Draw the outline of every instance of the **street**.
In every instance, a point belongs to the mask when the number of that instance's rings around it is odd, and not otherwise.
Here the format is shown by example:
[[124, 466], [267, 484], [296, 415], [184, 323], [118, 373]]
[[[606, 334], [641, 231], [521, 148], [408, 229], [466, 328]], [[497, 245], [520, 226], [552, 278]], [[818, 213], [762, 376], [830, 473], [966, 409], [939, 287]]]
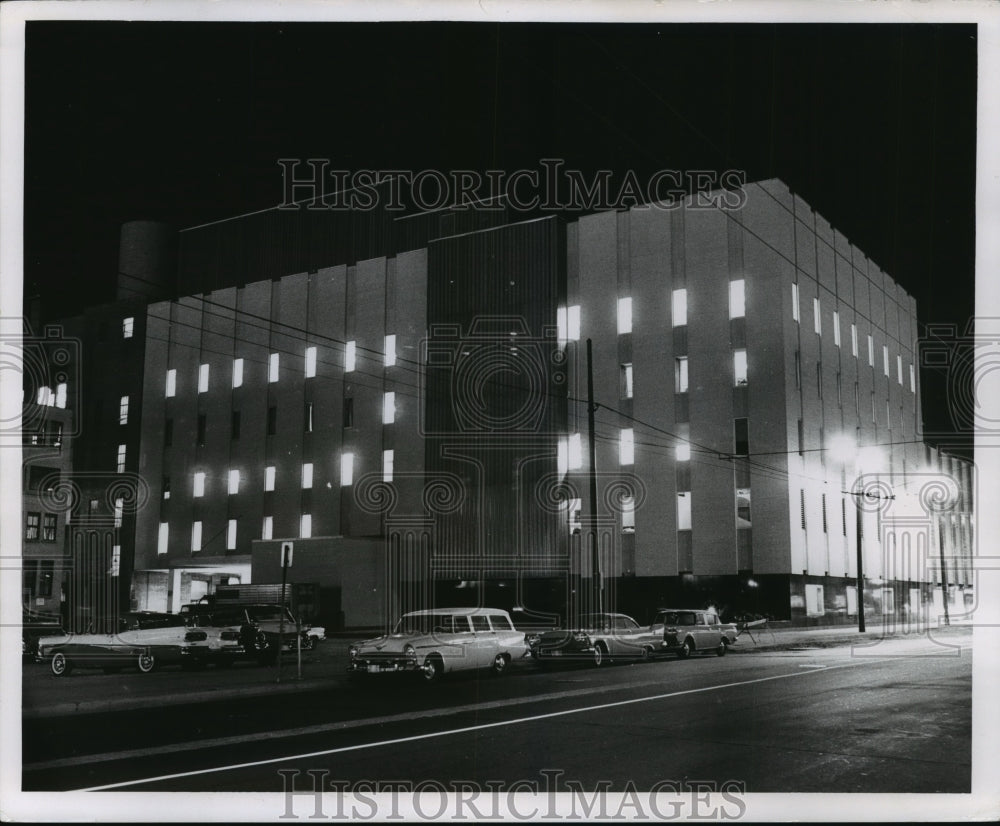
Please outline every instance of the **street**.
[[[747, 792], [969, 792], [971, 779], [971, 637], [956, 636], [950, 649], [921, 637], [886, 640], [867, 649], [801, 646], [770, 650], [741, 649], [725, 657], [666, 658], [650, 663], [540, 670], [533, 662], [521, 663], [504, 676], [454, 677], [434, 686], [388, 674], [352, 685], [341, 670], [343, 644], [327, 640], [305, 663], [306, 680], [296, 685], [294, 662], [285, 664], [285, 682], [274, 684], [274, 672], [248, 665], [225, 671], [106, 674], [82, 672], [58, 680], [37, 664], [25, 666], [24, 790], [283, 791], [290, 778], [297, 790], [311, 790], [310, 771], [330, 782], [435, 781], [448, 787], [457, 780], [508, 788], [517, 782], [575, 784], [587, 790], [621, 790], [629, 780], [641, 791], [664, 781], [738, 781]], [[118, 697], [115, 709], [94, 702], [88, 713], [70, 712], [74, 693], [82, 710], [87, 697]], [[39, 698], [57, 713], [37, 713]]]

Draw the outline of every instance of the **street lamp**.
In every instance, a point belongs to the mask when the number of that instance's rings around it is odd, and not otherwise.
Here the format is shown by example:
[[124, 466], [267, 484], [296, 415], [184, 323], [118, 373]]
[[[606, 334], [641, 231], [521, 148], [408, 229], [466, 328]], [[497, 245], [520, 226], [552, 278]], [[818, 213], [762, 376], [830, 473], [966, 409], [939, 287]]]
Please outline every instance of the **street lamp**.
[[862, 479], [865, 472], [879, 472], [884, 464], [884, 453], [877, 447], [871, 446], [861, 447], [849, 436], [843, 435], [834, 438], [831, 448], [834, 457], [840, 461], [845, 468], [852, 468], [856, 476], [850, 491], [844, 491], [854, 498], [856, 510], [856, 560], [858, 628], [860, 633], [866, 632], [864, 609], [864, 565], [863, 542], [863, 515], [862, 498], [865, 494], [862, 487]]

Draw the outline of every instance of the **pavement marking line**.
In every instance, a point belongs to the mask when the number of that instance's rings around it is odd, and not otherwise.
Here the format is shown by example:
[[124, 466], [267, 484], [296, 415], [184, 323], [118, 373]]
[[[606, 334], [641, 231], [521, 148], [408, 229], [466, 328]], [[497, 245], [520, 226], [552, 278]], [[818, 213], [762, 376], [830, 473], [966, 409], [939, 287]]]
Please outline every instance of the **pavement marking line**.
[[374, 742], [281, 757], [176, 773], [92, 787], [81, 788], [74, 791], [90, 792], [114, 789], [187, 777], [300, 760], [448, 736], [588, 712], [687, 695], [778, 680], [866, 664], [874, 664], [870, 659], [867, 663], [847, 663], [809, 671], [800, 671], [749, 680], [631, 699], [489, 723]]
[[339, 721], [322, 725], [250, 733], [242, 735], [205, 739], [145, 748], [82, 755], [24, 764], [21, 770], [32, 771], [70, 767], [97, 762], [108, 762], [124, 759], [147, 757], [259, 741], [263, 739], [278, 739], [323, 733], [453, 715], [462, 713], [488, 710], [586, 695], [605, 693], [662, 684], [663, 680], [647, 680], [629, 685], [611, 685], [580, 689], [570, 689], [558, 692], [447, 707], [427, 709], [418, 712], [352, 720]]

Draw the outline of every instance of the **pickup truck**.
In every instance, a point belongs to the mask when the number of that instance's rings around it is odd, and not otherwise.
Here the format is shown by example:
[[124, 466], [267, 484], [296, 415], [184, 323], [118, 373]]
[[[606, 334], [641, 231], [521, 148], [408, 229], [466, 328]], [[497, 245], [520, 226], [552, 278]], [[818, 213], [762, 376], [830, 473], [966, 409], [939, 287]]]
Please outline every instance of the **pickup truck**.
[[728, 623], [721, 623], [717, 615], [711, 611], [692, 609], [665, 609], [658, 609], [650, 628], [651, 633], [659, 640], [657, 653], [671, 652], [682, 658], [686, 658], [695, 653], [714, 653], [720, 656], [724, 656], [729, 645], [736, 644], [739, 632], [734, 624]]

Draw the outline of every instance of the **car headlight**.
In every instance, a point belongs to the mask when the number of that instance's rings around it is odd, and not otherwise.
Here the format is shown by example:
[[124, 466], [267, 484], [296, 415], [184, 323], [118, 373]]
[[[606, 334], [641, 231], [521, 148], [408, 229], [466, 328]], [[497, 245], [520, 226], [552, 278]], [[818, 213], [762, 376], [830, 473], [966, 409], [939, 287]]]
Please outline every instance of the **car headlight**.
[[359, 648], [355, 645], [351, 645], [348, 650], [349, 656], [352, 659], [356, 658], [359, 652]]
[[586, 633], [582, 632], [574, 632], [573, 637], [574, 642], [586, 645], [590, 645], [590, 638]]
[[416, 656], [415, 648], [410, 644], [406, 644], [403, 649], [403, 653], [405, 657], [410, 658], [415, 658]]

